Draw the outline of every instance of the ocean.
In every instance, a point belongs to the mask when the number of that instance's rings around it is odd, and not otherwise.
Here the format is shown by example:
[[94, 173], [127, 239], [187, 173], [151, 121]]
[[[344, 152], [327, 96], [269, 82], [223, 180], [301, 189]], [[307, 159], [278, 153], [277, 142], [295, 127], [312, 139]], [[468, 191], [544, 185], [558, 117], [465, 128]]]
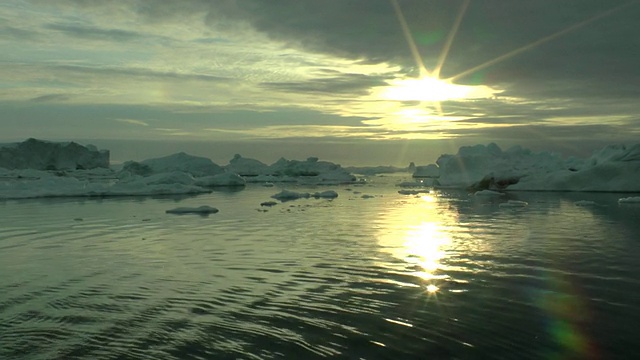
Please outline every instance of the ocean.
[[[636, 325], [640, 323], [640, 205], [619, 205], [616, 200], [629, 194], [519, 192], [500, 198], [479, 199], [463, 191], [435, 190], [415, 195], [400, 195], [396, 183], [410, 179], [406, 174], [371, 177], [366, 183], [323, 187], [286, 185], [288, 190], [313, 192], [334, 189], [340, 196], [335, 199], [299, 199], [267, 207], [259, 205], [281, 189], [252, 184], [241, 190], [219, 189], [210, 194], [188, 197], [63, 198], [0, 201], [0, 359], [557, 359], [631, 359], [640, 354]], [[169, 208], [203, 205], [215, 206], [220, 212], [206, 216], [165, 214]], [[507, 199], [529, 202], [527, 207], [507, 208], [498, 206]], [[594, 201], [590, 206], [576, 206], [580, 200]]]

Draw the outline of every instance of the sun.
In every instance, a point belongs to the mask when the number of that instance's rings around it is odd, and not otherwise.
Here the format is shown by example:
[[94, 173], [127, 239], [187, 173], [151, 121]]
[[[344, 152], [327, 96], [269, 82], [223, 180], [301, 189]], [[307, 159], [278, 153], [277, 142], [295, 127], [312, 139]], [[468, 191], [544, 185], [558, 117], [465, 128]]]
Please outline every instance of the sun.
[[488, 86], [482, 85], [459, 85], [447, 80], [439, 79], [435, 77], [428, 76], [424, 76], [419, 78], [401, 79], [392, 80], [389, 85], [382, 92], [382, 97], [388, 100], [403, 101], [438, 102], [453, 100], [467, 100], [494, 97], [497, 91]]

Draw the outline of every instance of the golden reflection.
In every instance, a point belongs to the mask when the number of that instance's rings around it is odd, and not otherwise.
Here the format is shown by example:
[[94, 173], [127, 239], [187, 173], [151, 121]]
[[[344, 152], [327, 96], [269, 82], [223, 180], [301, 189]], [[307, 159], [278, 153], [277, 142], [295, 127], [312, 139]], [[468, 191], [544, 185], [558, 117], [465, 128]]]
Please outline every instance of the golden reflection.
[[400, 265], [388, 264], [384, 265], [393, 267], [393, 271], [418, 277], [427, 293], [434, 294], [440, 290], [442, 282], [449, 277], [441, 272], [445, 270], [441, 262], [447, 255], [447, 249], [452, 244], [446, 225], [454, 221], [457, 215], [451, 211], [447, 211], [437, 204], [438, 200], [433, 192], [420, 197], [410, 198], [408, 202], [401, 205], [384, 214], [384, 222], [388, 224], [378, 236], [378, 240], [383, 251], [402, 261]]

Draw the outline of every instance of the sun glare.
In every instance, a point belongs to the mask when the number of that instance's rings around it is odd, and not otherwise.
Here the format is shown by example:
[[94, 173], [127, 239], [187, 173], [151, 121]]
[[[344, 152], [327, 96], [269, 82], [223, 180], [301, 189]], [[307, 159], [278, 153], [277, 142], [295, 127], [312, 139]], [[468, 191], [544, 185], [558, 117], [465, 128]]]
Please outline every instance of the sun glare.
[[438, 102], [450, 100], [463, 100], [485, 98], [493, 97], [498, 92], [488, 86], [482, 85], [473, 86], [471, 85], [461, 85], [455, 84], [449, 81], [426, 76], [418, 79], [400, 79], [392, 81], [389, 87], [383, 90], [382, 97], [389, 100], [404, 101]]

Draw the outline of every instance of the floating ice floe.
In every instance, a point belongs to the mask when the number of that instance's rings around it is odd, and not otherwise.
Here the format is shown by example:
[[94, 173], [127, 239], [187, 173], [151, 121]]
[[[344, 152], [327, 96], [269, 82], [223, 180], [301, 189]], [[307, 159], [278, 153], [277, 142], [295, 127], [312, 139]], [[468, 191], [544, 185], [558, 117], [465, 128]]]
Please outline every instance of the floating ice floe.
[[216, 208], [204, 205], [206, 206], [194, 207], [180, 207], [164, 211], [169, 214], [198, 214], [203, 215], [212, 214], [220, 211]]
[[283, 190], [278, 193], [271, 196], [273, 198], [282, 201], [286, 201], [312, 197], [315, 198], [333, 199], [338, 197], [338, 193], [332, 190], [329, 190], [321, 192], [316, 192], [312, 194], [307, 192], [298, 192], [287, 190]]
[[399, 190], [398, 193], [404, 195], [417, 195], [421, 193], [425, 193], [430, 191], [431, 190], [423, 189], [401, 189], [403, 190]]
[[474, 194], [474, 196], [485, 197], [500, 197], [505, 196], [505, 194], [501, 192], [490, 190], [479, 190], [481, 191], [476, 191]]
[[640, 196], [636, 196], [634, 197], [630, 197], [620, 198], [618, 201], [618, 203], [623, 204], [640, 204]]
[[500, 202], [499, 207], [504, 208], [519, 208], [528, 206], [528, 203], [524, 201], [512, 200], [508, 200], [507, 202], [501, 203]]

